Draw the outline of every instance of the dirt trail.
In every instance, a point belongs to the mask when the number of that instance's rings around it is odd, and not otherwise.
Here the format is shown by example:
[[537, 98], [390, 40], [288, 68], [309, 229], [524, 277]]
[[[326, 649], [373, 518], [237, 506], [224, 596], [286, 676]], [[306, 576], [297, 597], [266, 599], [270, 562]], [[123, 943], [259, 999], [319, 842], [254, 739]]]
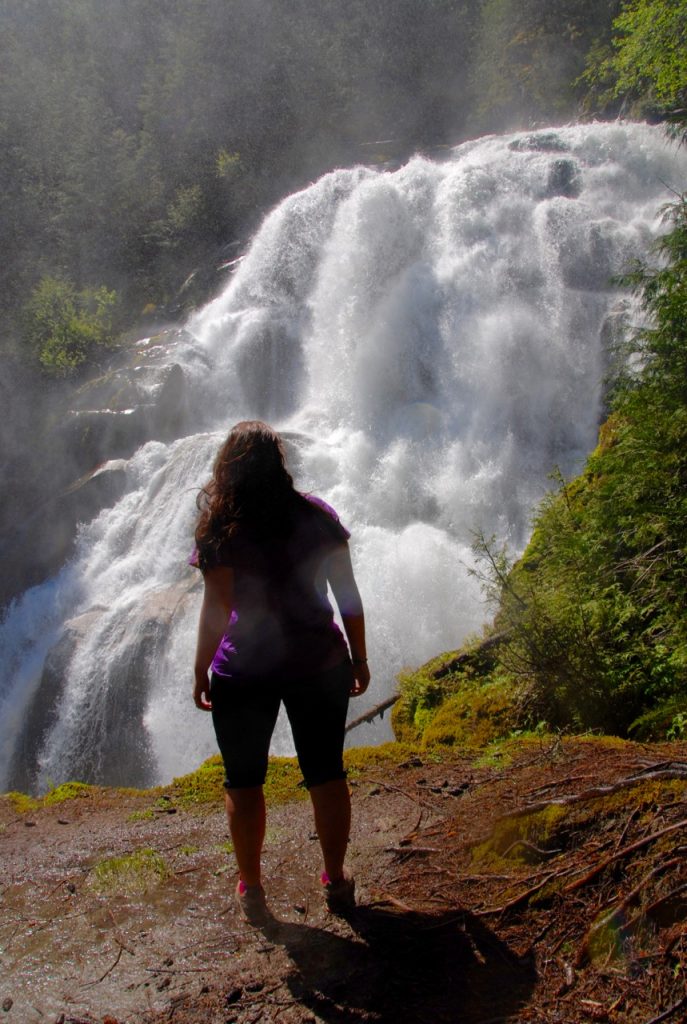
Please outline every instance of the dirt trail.
[[[0, 799], [0, 949], [0, 1023], [201, 1024], [404, 1022], [546, 1022], [687, 1020], [684, 977], [687, 970], [687, 745], [675, 744], [650, 747], [604, 741], [545, 741], [521, 746], [509, 764], [475, 767], [469, 758], [449, 753], [440, 761], [425, 755], [367, 769], [352, 780], [354, 819], [349, 860], [358, 882], [359, 910], [347, 922], [325, 914], [317, 880], [319, 860], [307, 802], [294, 802], [270, 809], [264, 872], [275, 922], [260, 932], [240, 922], [230, 896], [234, 879], [223, 812], [217, 804], [186, 810], [163, 798], [99, 790], [51, 807], [20, 813], [8, 798]], [[103, 873], [103, 862], [136, 853], [139, 859], [129, 880]]]

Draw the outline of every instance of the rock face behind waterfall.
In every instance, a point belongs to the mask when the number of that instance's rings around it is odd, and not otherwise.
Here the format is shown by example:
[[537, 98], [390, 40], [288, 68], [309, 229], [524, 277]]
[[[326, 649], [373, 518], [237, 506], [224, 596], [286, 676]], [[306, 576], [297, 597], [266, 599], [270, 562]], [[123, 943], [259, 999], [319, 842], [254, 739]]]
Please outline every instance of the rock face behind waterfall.
[[126, 459], [148, 440], [168, 441], [183, 434], [188, 418], [186, 376], [175, 355], [189, 340], [182, 330], [169, 329], [155, 336], [137, 341], [115, 356], [110, 367], [102, 374], [84, 383], [63, 399], [51, 417], [54, 423], [45, 453], [51, 464], [43, 469], [50, 493], [26, 515], [26, 509], [17, 509], [15, 530], [3, 538], [2, 553], [3, 571], [0, 581], [0, 607], [29, 587], [53, 575], [71, 554], [78, 523], [90, 521], [101, 509], [115, 503], [126, 490]]

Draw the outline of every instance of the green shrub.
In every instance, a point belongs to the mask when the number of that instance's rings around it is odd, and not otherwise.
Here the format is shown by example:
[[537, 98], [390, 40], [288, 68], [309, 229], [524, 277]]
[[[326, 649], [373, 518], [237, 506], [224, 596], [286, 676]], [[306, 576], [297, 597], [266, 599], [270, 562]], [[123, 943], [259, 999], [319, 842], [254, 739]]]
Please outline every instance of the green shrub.
[[57, 277], [45, 276], [33, 291], [24, 311], [25, 338], [44, 371], [51, 376], [64, 377], [71, 375], [81, 366], [92, 361], [105, 349], [113, 344], [113, 318], [117, 295], [105, 287], [89, 288], [80, 291], [68, 280]]

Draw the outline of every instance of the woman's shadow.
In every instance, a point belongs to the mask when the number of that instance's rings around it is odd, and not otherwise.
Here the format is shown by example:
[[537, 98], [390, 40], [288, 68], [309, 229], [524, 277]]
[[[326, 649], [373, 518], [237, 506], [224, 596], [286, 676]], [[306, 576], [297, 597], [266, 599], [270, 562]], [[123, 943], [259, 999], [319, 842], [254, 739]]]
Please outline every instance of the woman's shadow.
[[532, 959], [518, 957], [474, 916], [459, 910], [437, 914], [403, 910], [383, 905], [356, 908], [347, 919], [353, 933], [349, 938], [320, 927], [275, 921], [261, 928], [268, 940], [285, 948], [296, 969], [285, 979], [295, 1000], [329, 1024], [350, 1024], [361, 1019], [408, 1024], [447, 1022], [465, 1024], [504, 1021], [526, 1002], [536, 980]]

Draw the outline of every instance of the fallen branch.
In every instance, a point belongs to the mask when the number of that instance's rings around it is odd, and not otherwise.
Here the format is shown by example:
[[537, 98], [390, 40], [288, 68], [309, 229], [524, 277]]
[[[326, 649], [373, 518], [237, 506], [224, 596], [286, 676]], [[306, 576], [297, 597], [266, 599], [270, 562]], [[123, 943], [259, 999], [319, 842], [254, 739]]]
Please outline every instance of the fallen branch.
[[429, 802], [420, 799], [414, 795], [399, 787], [391, 785], [380, 780], [375, 783], [390, 792], [397, 792], [422, 807], [427, 808], [433, 812], [437, 813], [437, 808]]
[[676, 778], [687, 778], [687, 769], [654, 772], [649, 774], [635, 775], [628, 777], [608, 786], [600, 786], [585, 790], [579, 793], [537, 802], [523, 806], [501, 816], [498, 820], [510, 819], [529, 815], [553, 806], [566, 806], [578, 802], [612, 795], [621, 790], [641, 782], [652, 780], [672, 780]]
[[534, 852], [539, 855], [548, 857], [564, 852], [560, 849], [546, 850], [538, 847], [534, 844], [524, 839], [518, 839], [511, 844], [501, 855], [502, 858], [506, 858], [511, 851], [518, 846], [522, 846], [533, 851]]
[[123, 947], [120, 943], [117, 955], [114, 962], [112, 964], [99, 978], [91, 982], [86, 983], [81, 987], [85, 988], [94, 986], [100, 983], [115, 969], [119, 962], [125, 947]]
[[558, 876], [558, 872], [551, 872], [541, 881], [510, 901], [498, 907], [475, 911], [475, 916], [490, 916], [503, 913], [508, 910], [512, 910], [521, 905], [528, 902], [530, 897], [544, 887], [550, 880]]
[[615, 845], [615, 849], [616, 851], [622, 846], [630, 826], [634, 820], [638, 817], [640, 812], [638, 808], [634, 808], [628, 818], [622, 832]]
[[549, 789], [556, 788], [574, 781], [587, 780], [597, 778], [599, 775], [584, 774], [580, 775], [571, 775], [563, 778], [540, 786], [528, 792], [526, 795], [529, 796], [542, 792]]
[[660, 1024], [660, 1022], [667, 1020], [684, 1007], [687, 1006], [687, 996], [685, 996], [667, 1010], [649, 1020], [644, 1024]]
[[687, 826], [687, 820], [683, 819], [679, 822], [673, 824], [627, 846], [601, 861], [592, 869], [579, 879], [567, 885], [563, 891], [569, 893], [585, 885], [603, 871], [606, 867], [630, 853], [640, 849], [667, 834]]
[[377, 705], [354, 720], [346, 725], [345, 732], [349, 732], [358, 727], [359, 725], [373, 721], [378, 716], [383, 717], [385, 711], [396, 703], [401, 695], [396, 694]]
[[[622, 916], [627, 908], [641, 895], [649, 881], [670, 868], [681, 864], [680, 858], [672, 858], [650, 870], [619, 903], [594, 922], [585, 935], [579, 947], [574, 962], [576, 967], [581, 966], [589, 952], [590, 945], [595, 936], [610, 928], [620, 927], [623, 932], [630, 932], [637, 925], [637, 919], [622, 926]], [[577, 883], [572, 883], [565, 891], [575, 887]]]

